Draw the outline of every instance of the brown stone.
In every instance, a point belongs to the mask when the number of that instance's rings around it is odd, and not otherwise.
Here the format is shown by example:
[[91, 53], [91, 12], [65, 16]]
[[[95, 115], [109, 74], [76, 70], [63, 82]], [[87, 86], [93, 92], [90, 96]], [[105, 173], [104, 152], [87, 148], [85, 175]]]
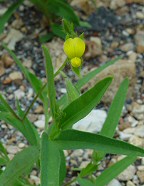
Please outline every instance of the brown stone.
[[7, 78], [3, 80], [3, 84], [6, 85], [11, 83], [12, 81], [8, 76]]
[[39, 114], [45, 113], [44, 112], [43, 106], [39, 105], [41, 106], [39, 106], [35, 109], [34, 113]]
[[106, 103], [111, 103], [113, 99], [115, 94], [117, 91], [119, 87], [121, 82], [127, 77], [128, 77], [130, 81], [128, 95], [129, 98], [133, 97], [134, 93], [134, 88], [136, 81], [136, 71], [135, 62], [136, 58], [135, 53], [132, 53], [129, 57], [128, 61], [127, 59], [120, 60], [114, 64], [115, 65], [110, 66], [97, 75], [92, 81], [85, 86], [86, 87], [94, 86], [97, 82], [105, 78], [106, 77], [110, 76], [114, 77], [112, 84], [110, 86], [105, 94], [103, 98], [103, 101]]
[[12, 58], [7, 54], [5, 54], [2, 56], [2, 60], [5, 68], [9, 68], [14, 62]]
[[71, 3], [71, 5], [76, 7], [80, 9], [87, 15], [89, 15], [96, 10], [96, 6], [93, 5], [95, 5], [92, 1], [88, 0], [73, 0]]
[[94, 57], [99, 56], [103, 53], [102, 50], [102, 46], [101, 39], [97, 37], [91, 37], [89, 41], [86, 41], [86, 44], [87, 48], [85, 54], [85, 58], [89, 59], [90, 58], [96, 58]]
[[0, 76], [1, 76], [5, 73], [5, 69], [3, 64], [1, 60], [0, 63]]
[[142, 31], [138, 31], [135, 36], [135, 39], [137, 51], [139, 53], [144, 53], [144, 32]]
[[140, 180], [141, 183], [144, 183], [144, 171], [137, 171], [137, 175]]

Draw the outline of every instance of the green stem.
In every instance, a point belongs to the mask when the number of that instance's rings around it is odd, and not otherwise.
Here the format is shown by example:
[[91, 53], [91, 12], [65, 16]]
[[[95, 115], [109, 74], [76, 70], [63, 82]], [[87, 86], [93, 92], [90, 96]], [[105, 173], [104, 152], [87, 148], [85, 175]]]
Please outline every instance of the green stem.
[[68, 61], [68, 58], [66, 58], [66, 59], [60, 68], [55, 72], [54, 77], [56, 77], [60, 72], [61, 71], [63, 70], [65, 66]]
[[30, 110], [33, 106], [37, 99], [40, 95], [46, 86], [47, 84], [46, 82], [38, 93], [33, 100], [31, 104], [25, 113], [22, 119], [23, 122], [29, 112]]

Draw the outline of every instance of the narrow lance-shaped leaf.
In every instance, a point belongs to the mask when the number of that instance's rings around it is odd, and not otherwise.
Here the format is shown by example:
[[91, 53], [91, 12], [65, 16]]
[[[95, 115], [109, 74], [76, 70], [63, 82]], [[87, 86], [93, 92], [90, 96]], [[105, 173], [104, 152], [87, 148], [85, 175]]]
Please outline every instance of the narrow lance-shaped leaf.
[[121, 84], [117, 93], [111, 105], [109, 110], [108, 115], [104, 124], [100, 133], [102, 135], [109, 137], [113, 137], [114, 133], [118, 123], [123, 107], [125, 101], [128, 88], [129, 80], [127, 79], [125, 79]]
[[54, 82], [54, 73], [51, 59], [48, 48], [47, 47], [43, 45], [43, 49], [45, 57], [46, 73], [48, 85], [48, 94], [50, 102], [50, 106], [53, 118], [57, 117], [56, 116], [57, 111], [56, 102], [56, 92]]
[[2, 112], [1, 114], [0, 112], [0, 120], [2, 120], [11, 125], [17, 129], [24, 135], [31, 145], [37, 145], [39, 142], [39, 137], [37, 132], [32, 123], [27, 119], [26, 119], [23, 124], [22, 121], [19, 120], [9, 113], [5, 112], [7, 113]]
[[48, 135], [44, 132], [42, 135], [41, 153], [41, 186], [59, 186], [60, 162], [60, 157], [59, 148], [58, 150], [57, 145], [48, 139]]
[[103, 186], [107, 185], [110, 181], [116, 177], [130, 165], [136, 160], [136, 158], [135, 154], [131, 154], [130, 156], [124, 158], [110, 167], [108, 168], [103, 172], [101, 174], [96, 180], [94, 184], [96, 186]]
[[140, 148], [122, 141], [114, 139], [109, 138], [101, 135], [89, 133], [87, 132], [83, 132], [75, 130], [66, 130], [62, 132], [61, 132], [59, 136], [56, 139], [55, 137], [55, 141], [59, 147], [60, 148], [64, 150], [75, 149], [92, 149], [106, 153], [117, 154], [130, 155], [131, 153], [135, 153], [135, 156], [140, 156], [144, 157], [144, 149]]
[[[109, 110], [108, 115], [105, 121], [101, 131], [100, 134], [109, 137], [113, 137], [115, 131], [118, 124], [123, 107], [126, 97], [128, 88], [129, 80], [126, 78], [121, 84], [117, 92], [111, 105]], [[101, 157], [101, 160], [105, 155], [105, 153], [97, 152], [94, 151], [93, 154], [93, 161], [98, 161], [94, 158]]]
[[62, 29], [63, 29], [61, 25], [53, 24], [52, 23], [51, 27], [53, 34], [54, 34], [59, 37], [63, 39], [65, 39], [65, 35], [66, 36]]
[[59, 184], [60, 186], [63, 185], [63, 182], [66, 176], [66, 170], [67, 172], [66, 167], [66, 163], [65, 156], [63, 151], [59, 151], [60, 153], [60, 163], [59, 176]]
[[[45, 116], [46, 120], [45, 122], [48, 123], [48, 117], [49, 119], [48, 112], [48, 102], [47, 91], [45, 87], [44, 89], [43, 88], [43, 84], [41, 80], [39, 79], [26, 68], [23, 66], [21, 62], [11, 50], [6, 47], [6, 45], [3, 45], [3, 46], [8, 52], [12, 57], [23, 73], [27, 79], [30, 83], [37, 95], [38, 94], [39, 94], [39, 98], [42, 100], [44, 107]], [[43, 92], [42, 90], [41, 92], [42, 88], [43, 90]]]
[[7, 152], [2, 143], [0, 141], [0, 153], [1, 153], [5, 156], [7, 157]]
[[0, 16], [0, 34], [3, 32], [5, 24], [6, 24], [12, 15], [16, 10], [23, 2], [25, 0], [20, 0], [17, 2], [12, 4], [8, 9], [2, 16], [1, 18]]
[[53, 1], [54, 0], [49, 0], [47, 4], [48, 12], [51, 12], [49, 13], [54, 14], [63, 18], [65, 18], [70, 21], [77, 25], [79, 25], [79, 19], [77, 15], [75, 14], [73, 10], [70, 6], [66, 1], [57, 0]]
[[1, 94], [0, 95], [0, 100], [3, 104], [5, 108], [5, 110], [12, 114], [13, 116], [19, 120], [21, 120], [19, 117], [13, 110], [9, 105], [6, 100], [5, 100]]
[[73, 84], [72, 83], [67, 77], [66, 80], [66, 87], [67, 91], [68, 99], [70, 103], [76, 99], [80, 96], [80, 94]]
[[18, 153], [8, 164], [5, 170], [0, 176], [0, 186], [13, 186], [13, 184], [17, 179], [18, 177], [23, 175], [27, 170], [29, 170], [38, 159], [39, 155], [39, 151], [37, 147], [33, 146], [34, 147], [29, 147]]
[[63, 129], [71, 128], [74, 123], [75, 123], [87, 115], [100, 101], [105, 92], [111, 83], [112, 81], [112, 77], [108, 77], [97, 83], [96, 85], [81, 96], [75, 100], [64, 109], [63, 112], [64, 114], [60, 122], [62, 130]]
[[[128, 89], [128, 83], [129, 83], [128, 79], [125, 79], [121, 84], [117, 92], [111, 105], [109, 110], [108, 115], [100, 133], [102, 135], [109, 137], [113, 137], [114, 133], [118, 123], [121, 113], [125, 100], [127, 91]], [[90, 164], [94, 173], [95, 169], [96, 170], [98, 166], [97, 165], [101, 159], [105, 156], [105, 153], [94, 151], [92, 157], [92, 162]], [[89, 166], [88, 166], [84, 168], [83, 168], [80, 174], [83, 178], [83, 173], [87, 173], [85, 174], [88, 175], [92, 173], [92, 172], [89, 168]]]
[[[25, 119], [21, 122], [21, 126], [22, 125], [24, 126], [24, 130], [22, 132], [25, 136], [27, 140], [28, 140], [31, 145], [39, 145], [39, 141], [40, 141], [39, 135], [36, 129], [33, 124], [33, 122], [32, 124], [26, 116]], [[23, 118], [23, 117], [25, 113], [26, 112], [22, 111], [19, 101], [17, 99], [17, 108], [19, 117]]]
[[[79, 176], [77, 179], [77, 180], [80, 185], [81, 186], [95, 186], [91, 181], [84, 179], [80, 178]], [[99, 186], [101, 186], [100, 184]]]

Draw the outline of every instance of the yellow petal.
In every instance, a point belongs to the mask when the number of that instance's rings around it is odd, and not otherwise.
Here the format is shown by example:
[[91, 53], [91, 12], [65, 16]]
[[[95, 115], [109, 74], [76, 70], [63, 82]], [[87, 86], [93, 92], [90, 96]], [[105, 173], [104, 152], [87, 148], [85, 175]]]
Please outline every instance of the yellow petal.
[[64, 43], [64, 51], [65, 53], [68, 57], [69, 58], [71, 59], [75, 57], [75, 53], [73, 40], [74, 39], [71, 38], [67, 39]]
[[76, 68], [80, 66], [81, 66], [81, 59], [77, 57], [76, 57], [72, 59], [71, 60], [71, 65]]
[[71, 38], [67, 39], [64, 44], [64, 51], [68, 57], [69, 58], [71, 59], [75, 57], [80, 57], [84, 54], [85, 48], [85, 44], [83, 40], [77, 37], [73, 39]]
[[78, 58], [82, 57], [83, 53], [84, 54], [85, 49], [85, 45], [84, 41], [80, 38], [76, 37], [75, 39], [74, 37], [74, 43], [75, 53], [75, 57], [80, 57]]

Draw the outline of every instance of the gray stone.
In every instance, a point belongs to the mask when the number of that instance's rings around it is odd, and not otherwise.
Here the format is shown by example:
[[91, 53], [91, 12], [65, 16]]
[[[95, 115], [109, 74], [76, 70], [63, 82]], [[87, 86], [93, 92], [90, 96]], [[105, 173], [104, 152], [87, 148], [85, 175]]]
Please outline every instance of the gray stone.
[[23, 78], [22, 73], [21, 72], [13, 71], [15, 72], [11, 72], [9, 75], [9, 78], [12, 80], [18, 80], [18, 79], [22, 80]]
[[106, 186], [122, 186], [120, 182], [118, 180], [114, 179]]
[[125, 44], [120, 47], [122, 51], [128, 52], [129, 51], [134, 50], [134, 44], [132, 43], [127, 43]]
[[144, 53], [144, 32], [142, 31], [138, 31], [135, 36], [135, 40], [138, 54], [139, 53]]
[[17, 98], [19, 100], [25, 96], [25, 93], [20, 89], [19, 89], [14, 92], [15, 98]]
[[116, 9], [124, 6], [125, 5], [125, 1], [123, 0], [111, 0], [110, 7], [110, 8], [115, 10]]
[[42, 129], [44, 129], [45, 125], [45, 121], [41, 120], [38, 120], [34, 122], [34, 124], [37, 128]]
[[138, 136], [143, 138], [144, 136], [144, 125], [140, 126], [139, 126], [135, 128], [134, 134]]
[[129, 143], [134, 144], [132, 145], [138, 146], [143, 148], [144, 146], [144, 139], [137, 136], [134, 136], [132, 135], [129, 140]]
[[131, 165], [121, 173], [118, 177], [119, 180], [123, 181], [127, 181], [132, 179], [136, 172], [136, 168], [132, 165]]
[[135, 186], [135, 185], [132, 181], [128, 181], [126, 186]]
[[101, 129], [105, 120], [107, 115], [105, 111], [101, 110], [92, 110], [87, 116], [79, 121], [75, 124], [73, 125], [73, 129], [79, 130], [82, 131], [90, 132], [95, 133], [100, 132]]
[[16, 154], [19, 150], [20, 149], [16, 146], [9, 145], [11, 146], [7, 146], [7, 152], [10, 154]]
[[16, 49], [15, 48], [16, 43], [25, 37], [24, 36], [20, 31], [19, 31], [15, 29], [11, 28], [10, 31], [7, 36], [3, 41], [4, 42], [8, 44], [8, 48], [12, 50]]

